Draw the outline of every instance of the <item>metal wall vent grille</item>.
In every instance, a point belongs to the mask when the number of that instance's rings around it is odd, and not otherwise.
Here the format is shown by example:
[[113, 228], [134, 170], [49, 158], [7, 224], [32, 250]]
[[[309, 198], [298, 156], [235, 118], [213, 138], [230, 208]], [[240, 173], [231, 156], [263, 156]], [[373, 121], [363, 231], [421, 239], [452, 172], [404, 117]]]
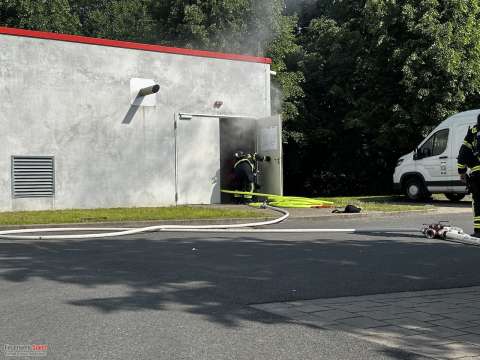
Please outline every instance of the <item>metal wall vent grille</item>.
[[55, 192], [54, 161], [54, 157], [42, 156], [12, 156], [12, 192], [14, 198], [39, 197], [53, 197]]

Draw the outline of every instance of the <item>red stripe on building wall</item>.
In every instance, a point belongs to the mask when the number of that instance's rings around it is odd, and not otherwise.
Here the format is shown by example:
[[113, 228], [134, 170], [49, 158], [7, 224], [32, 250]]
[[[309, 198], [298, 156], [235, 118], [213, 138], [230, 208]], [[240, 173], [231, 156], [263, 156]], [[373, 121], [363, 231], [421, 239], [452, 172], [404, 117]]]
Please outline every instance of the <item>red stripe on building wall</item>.
[[132, 42], [112, 40], [74, 35], [60, 34], [56, 33], [36, 31], [4, 27], [0, 27], [0, 34], [18, 36], [61, 41], [88, 44], [138, 50], [184, 55], [191, 56], [202, 57], [258, 63], [271, 64], [272, 62], [271, 58], [258, 57], [247, 55], [234, 54], [188, 49], [162, 46], [158, 45], [146, 44]]

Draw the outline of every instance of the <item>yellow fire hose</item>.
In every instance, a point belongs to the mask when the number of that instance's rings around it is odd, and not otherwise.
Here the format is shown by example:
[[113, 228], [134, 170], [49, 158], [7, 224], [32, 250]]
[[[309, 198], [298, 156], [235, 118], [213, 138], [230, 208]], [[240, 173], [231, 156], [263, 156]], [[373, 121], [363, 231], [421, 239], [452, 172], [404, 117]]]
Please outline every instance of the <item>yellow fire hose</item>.
[[[230, 190], [221, 190], [223, 193], [235, 195], [254, 196], [258, 198], [265, 198], [269, 205], [276, 207], [285, 208], [329, 208], [334, 207], [334, 203], [330, 201], [308, 198], [304, 197], [288, 196], [283, 196], [271, 194], [259, 193], [246, 192]], [[260, 202], [249, 203], [249, 205], [255, 207], [259, 207], [264, 203]]]

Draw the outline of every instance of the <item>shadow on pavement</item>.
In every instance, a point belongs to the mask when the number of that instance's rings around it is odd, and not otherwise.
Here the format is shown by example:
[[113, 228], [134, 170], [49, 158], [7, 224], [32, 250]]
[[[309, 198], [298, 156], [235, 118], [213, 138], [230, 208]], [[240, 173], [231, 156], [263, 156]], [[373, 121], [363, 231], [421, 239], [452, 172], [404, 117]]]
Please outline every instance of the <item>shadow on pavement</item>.
[[401, 350], [386, 348], [386, 349], [381, 351], [382, 354], [392, 359], [405, 360], [415, 360], [428, 359], [422, 356], [413, 353], [409, 353]]
[[181, 306], [187, 311], [205, 316], [208, 320], [234, 327], [239, 319], [252, 316], [250, 311], [238, 310], [238, 305], [309, 299], [467, 286], [480, 284], [477, 271], [480, 258], [480, 249], [454, 244], [422, 241], [407, 236], [387, 239], [356, 238], [350, 235], [345, 240], [288, 240], [245, 237], [211, 236], [202, 238], [192, 235], [164, 238], [155, 233], [151, 238], [75, 241], [0, 242], [0, 279], [9, 282], [25, 282], [35, 278], [89, 288], [99, 288], [100, 295], [102, 286], [118, 285], [123, 288], [121, 296], [84, 298], [68, 302], [73, 306], [89, 307], [105, 314], [120, 311], [161, 310], [166, 304]]
[[[0, 281], [15, 283], [43, 280], [59, 284], [59, 294], [66, 293], [60, 286], [69, 284], [68, 293], [76, 296], [59, 295], [59, 300], [68, 306], [89, 309], [104, 315], [127, 312], [176, 310], [197, 315], [210, 322], [229, 328], [240, 328], [245, 321], [275, 324], [295, 323], [299, 325], [331, 331], [323, 328], [300, 323], [288, 318], [257, 310], [245, 305], [298, 300], [375, 294], [479, 285], [478, 268], [480, 249], [450, 243], [432, 242], [406, 234], [388, 238], [386, 234], [370, 235], [332, 235], [323, 239], [310, 235], [299, 234], [295, 240], [273, 235], [258, 237], [238, 237], [226, 235], [180, 235], [152, 234], [143, 237], [78, 241], [0, 242]], [[376, 351], [387, 358], [398, 359], [421, 359], [417, 355], [384, 347]], [[350, 333], [362, 332], [360, 327]]]

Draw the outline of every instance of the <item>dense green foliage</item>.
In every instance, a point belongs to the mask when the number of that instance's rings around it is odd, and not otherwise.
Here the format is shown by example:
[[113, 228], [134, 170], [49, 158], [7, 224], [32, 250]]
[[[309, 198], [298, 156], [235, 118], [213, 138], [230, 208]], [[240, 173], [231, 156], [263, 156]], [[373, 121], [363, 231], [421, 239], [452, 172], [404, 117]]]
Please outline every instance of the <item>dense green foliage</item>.
[[324, 0], [307, 4], [307, 9], [300, 37], [304, 55], [300, 62], [306, 80], [304, 85], [305, 99], [298, 122], [286, 124], [293, 138], [287, 146], [287, 167], [290, 171], [289, 189], [303, 189], [312, 194], [389, 191], [391, 184], [391, 177], [397, 158], [413, 149], [427, 132], [450, 114], [478, 106], [480, 87], [480, 10], [477, 0]]
[[278, 74], [274, 79], [274, 88], [281, 90], [283, 102], [273, 102], [283, 114], [285, 129], [285, 169], [287, 192], [314, 195], [384, 192], [390, 190], [392, 173], [397, 157], [411, 150], [429, 130], [450, 114], [480, 106], [480, 6], [477, 0], [121, 0], [0, 0], [0, 25], [119, 39], [242, 53], [273, 57], [273, 68]]
[[59, 32], [72, 33], [79, 32], [80, 22], [77, 16], [73, 14], [68, 0], [52, 0], [46, 1], [24, 0], [0, 0], [0, 25], [30, 29], [49, 31], [51, 30]]

